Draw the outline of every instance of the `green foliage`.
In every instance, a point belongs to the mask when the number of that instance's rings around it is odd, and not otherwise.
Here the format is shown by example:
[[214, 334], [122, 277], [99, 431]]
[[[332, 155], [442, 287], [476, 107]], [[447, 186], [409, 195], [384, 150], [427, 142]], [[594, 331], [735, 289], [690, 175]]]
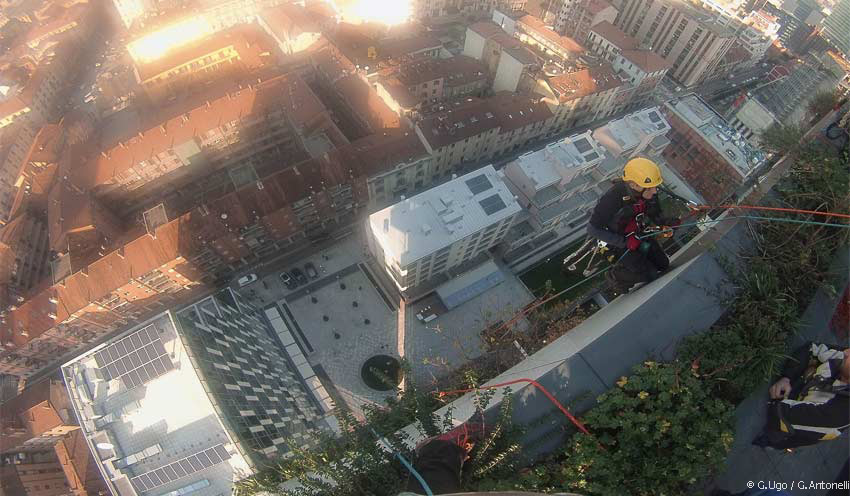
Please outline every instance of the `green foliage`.
[[[360, 421], [347, 411], [338, 409], [335, 413], [343, 433], [338, 439], [322, 432], [315, 448], [309, 450], [292, 445], [290, 456], [266, 467], [255, 476], [238, 483], [234, 495], [247, 496], [263, 492], [291, 496], [332, 496], [394, 495], [403, 490], [410, 475], [393, 453], [381, 447], [374, 433], [382, 436], [393, 449], [412, 462], [416, 457], [411, 439], [399, 429], [417, 421], [423, 436], [429, 437], [454, 428], [454, 423], [451, 407], [441, 418], [434, 413], [442, 405], [433, 395], [421, 391], [413, 381], [408, 378], [406, 387], [397, 398], [387, 400], [386, 405], [364, 408], [365, 421]], [[508, 399], [501, 404], [498, 417], [484, 440], [475, 446], [464, 472], [463, 484], [474, 488], [486, 478], [502, 478], [517, 468], [520, 445], [517, 441], [520, 431], [512, 422], [512, 402]], [[495, 392], [487, 389], [476, 394], [475, 403], [480, 410], [486, 410]], [[280, 484], [296, 477], [303, 487], [297, 490], [280, 490]], [[469, 372], [465, 377], [466, 385], [473, 387], [478, 384], [475, 375]], [[407, 364], [402, 363], [404, 370], [408, 373]]]
[[560, 471], [564, 489], [590, 495], [610, 495], [627, 493], [634, 495], [683, 495], [694, 482], [708, 475], [722, 463], [731, 446], [733, 435], [732, 427], [733, 409], [729, 403], [712, 396], [710, 390], [685, 367], [676, 362], [670, 364], [647, 362], [634, 368], [633, 376], [621, 378], [616, 387], [598, 397], [598, 405], [586, 414], [583, 421], [594, 435], [577, 434], [566, 450], [566, 459]]
[[[708, 331], [685, 339], [679, 349], [679, 360], [691, 363], [699, 375], [722, 397], [732, 402], [740, 401], [759, 385], [775, 376], [785, 359], [788, 339], [798, 328], [800, 315], [818, 288], [830, 282], [829, 265], [837, 248], [847, 244], [850, 230], [820, 226], [764, 222], [752, 226], [757, 246], [754, 254], [744, 256], [745, 272], [733, 275], [738, 292], [722, 324]], [[848, 212], [848, 177], [845, 159], [831, 155], [820, 146], [809, 144], [800, 147], [790, 174], [778, 187], [778, 206], [811, 210]], [[823, 217], [810, 216], [810, 220], [825, 221]]]
[[812, 119], [817, 119], [823, 116], [828, 112], [832, 110], [839, 101], [839, 96], [834, 90], [821, 90], [814, 94], [807, 103], [807, 110]]
[[760, 134], [759, 141], [762, 148], [767, 151], [782, 155], [790, 154], [796, 150], [804, 133], [804, 130], [801, 125], [792, 123], [786, 124], [781, 124], [775, 123]]

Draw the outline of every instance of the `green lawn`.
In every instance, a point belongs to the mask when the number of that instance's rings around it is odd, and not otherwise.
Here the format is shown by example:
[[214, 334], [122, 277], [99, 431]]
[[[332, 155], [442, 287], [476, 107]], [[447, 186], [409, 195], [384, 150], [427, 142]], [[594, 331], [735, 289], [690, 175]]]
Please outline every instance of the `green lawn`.
[[[540, 265], [520, 276], [522, 280], [531, 291], [537, 296], [543, 295], [546, 290], [546, 282], [550, 281], [554, 292], [560, 291], [586, 278], [582, 273], [586, 267], [590, 257], [577, 264], [577, 270], [569, 272], [563, 263], [563, 259], [578, 248], [584, 242], [583, 238], [557, 254], [550, 257], [549, 261]], [[600, 274], [581, 285], [565, 293], [561, 298], [572, 299], [584, 293], [590, 288], [602, 281], [604, 275]], [[597, 267], [597, 271], [608, 264]]]

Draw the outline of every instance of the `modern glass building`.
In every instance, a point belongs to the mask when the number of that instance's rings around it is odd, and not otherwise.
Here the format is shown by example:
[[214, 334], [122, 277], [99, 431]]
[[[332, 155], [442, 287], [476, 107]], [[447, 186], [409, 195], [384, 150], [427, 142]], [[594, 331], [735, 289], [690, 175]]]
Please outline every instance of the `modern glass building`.
[[286, 455], [293, 446], [309, 446], [316, 441], [315, 431], [321, 419], [321, 411], [287, 358], [265, 316], [236, 293], [227, 289], [177, 311], [168, 311], [114, 337], [63, 366], [65, 382], [86, 441], [112, 493], [119, 496], [181, 494], [190, 490], [200, 495], [230, 494], [234, 483], [253, 474], [264, 461]]

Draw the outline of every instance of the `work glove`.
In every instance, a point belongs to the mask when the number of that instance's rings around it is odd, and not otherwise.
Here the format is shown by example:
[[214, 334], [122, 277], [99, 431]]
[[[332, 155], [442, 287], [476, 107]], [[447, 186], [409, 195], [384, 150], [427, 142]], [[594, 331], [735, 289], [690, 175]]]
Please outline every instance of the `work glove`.
[[629, 251], [637, 251], [644, 255], [648, 253], [650, 249], [651, 245], [646, 241], [638, 239], [635, 233], [631, 233], [626, 236], [626, 246]]

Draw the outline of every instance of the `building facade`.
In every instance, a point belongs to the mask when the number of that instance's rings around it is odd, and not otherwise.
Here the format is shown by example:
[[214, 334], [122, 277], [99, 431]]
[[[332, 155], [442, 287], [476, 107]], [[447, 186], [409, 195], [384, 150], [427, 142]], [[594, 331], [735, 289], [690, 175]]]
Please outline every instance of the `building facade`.
[[706, 11], [677, 0], [667, 0], [655, 2], [650, 0], [625, 0], [622, 4], [615, 24], [621, 30], [671, 63], [670, 76], [686, 87], [695, 86], [714, 76], [713, 72], [736, 40], [736, 35], [732, 29], [717, 20], [720, 14]]
[[[228, 288], [178, 311], [168, 311], [109, 340], [62, 366], [72, 404], [91, 451], [98, 454], [98, 467], [105, 476], [111, 492], [118, 495], [188, 490], [208, 487], [210, 491], [228, 493], [238, 481], [253, 474], [259, 465], [289, 452], [288, 442], [307, 447], [316, 440], [312, 433], [319, 418], [319, 410], [283, 352], [263, 314]], [[167, 428], [156, 428], [166, 422]]]
[[602, 22], [614, 23], [618, 12], [614, 6], [606, 0], [565, 0], [562, 4], [555, 23], [555, 31], [577, 40], [582, 40], [586, 39], [592, 27]]
[[671, 167], [710, 204], [720, 204], [730, 200], [746, 179], [764, 163], [765, 155], [758, 149], [754, 147], [729, 126], [727, 122], [696, 95], [692, 94], [666, 103], [662, 110], [671, 128], [669, 135], [670, 145], [665, 149], [663, 156]]
[[839, 0], [835, 5], [832, 11], [823, 22], [823, 36], [847, 58], [850, 58], [850, 0]]
[[401, 291], [406, 291], [436, 278], [449, 270], [474, 260], [502, 241], [520, 209], [504, 182], [502, 176], [490, 165], [476, 171], [457, 178], [373, 214], [368, 218], [367, 237], [371, 253]]

